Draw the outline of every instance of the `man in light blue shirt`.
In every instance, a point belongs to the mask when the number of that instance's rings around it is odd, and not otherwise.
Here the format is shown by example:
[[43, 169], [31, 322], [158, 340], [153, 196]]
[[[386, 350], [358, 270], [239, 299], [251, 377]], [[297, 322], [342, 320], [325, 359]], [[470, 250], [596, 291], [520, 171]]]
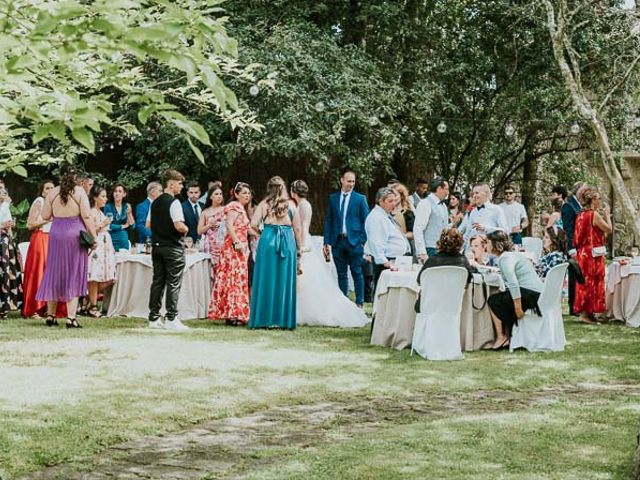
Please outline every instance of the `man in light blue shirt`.
[[465, 249], [469, 248], [469, 242], [472, 237], [479, 235], [485, 235], [500, 230], [509, 233], [509, 229], [506, 218], [502, 209], [491, 202], [492, 196], [491, 189], [487, 183], [480, 183], [473, 186], [472, 195], [475, 207], [464, 219], [458, 230], [464, 235], [465, 245]]
[[365, 249], [372, 257], [374, 272], [374, 289], [383, 270], [387, 269], [396, 270], [392, 260], [411, 252], [408, 240], [391, 214], [397, 202], [397, 193], [390, 187], [381, 187], [376, 194], [376, 205], [366, 218], [365, 229], [367, 236], [367, 244]]

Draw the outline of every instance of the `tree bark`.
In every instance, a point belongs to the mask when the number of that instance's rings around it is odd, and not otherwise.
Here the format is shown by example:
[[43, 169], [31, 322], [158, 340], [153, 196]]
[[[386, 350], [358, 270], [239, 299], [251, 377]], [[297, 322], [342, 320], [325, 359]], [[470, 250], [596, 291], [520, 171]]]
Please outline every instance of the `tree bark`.
[[529, 225], [524, 231], [524, 235], [529, 236], [535, 235], [534, 226], [536, 219], [537, 205], [536, 198], [538, 179], [537, 159], [533, 153], [528, 150], [525, 153], [523, 172], [523, 179], [521, 191], [521, 198], [522, 204], [526, 206], [527, 215], [529, 219]]
[[544, 0], [547, 13], [547, 22], [552, 44], [554, 56], [557, 62], [576, 109], [589, 124], [595, 135], [600, 152], [600, 157], [603, 167], [615, 194], [618, 198], [625, 213], [632, 220], [630, 224], [637, 239], [640, 239], [640, 218], [630, 195], [625, 186], [624, 181], [617, 167], [614, 155], [610, 147], [607, 130], [597, 109], [592, 106], [578, 79], [580, 69], [576, 57], [567, 53], [571, 45], [571, 39], [567, 33], [564, 20], [568, 11], [566, 0], [559, 0], [557, 12], [551, 0]]

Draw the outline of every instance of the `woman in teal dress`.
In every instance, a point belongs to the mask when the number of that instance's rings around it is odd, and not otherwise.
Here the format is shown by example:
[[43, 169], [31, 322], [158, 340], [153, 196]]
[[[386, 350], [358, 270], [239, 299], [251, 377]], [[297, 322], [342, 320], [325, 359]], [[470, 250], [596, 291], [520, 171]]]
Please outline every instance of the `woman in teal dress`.
[[117, 252], [123, 249], [129, 250], [130, 246], [127, 230], [134, 225], [134, 222], [131, 205], [125, 202], [127, 191], [125, 187], [121, 184], [115, 184], [112, 195], [112, 201], [107, 203], [103, 209], [104, 214], [111, 219], [109, 230], [115, 251]]
[[298, 271], [298, 262], [301, 251], [300, 223], [297, 210], [288, 197], [283, 179], [277, 176], [270, 179], [267, 185], [267, 196], [255, 209], [251, 225], [257, 232], [262, 223], [264, 227], [258, 243], [254, 268], [250, 308], [249, 328], [269, 328], [296, 329], [296, 283]]

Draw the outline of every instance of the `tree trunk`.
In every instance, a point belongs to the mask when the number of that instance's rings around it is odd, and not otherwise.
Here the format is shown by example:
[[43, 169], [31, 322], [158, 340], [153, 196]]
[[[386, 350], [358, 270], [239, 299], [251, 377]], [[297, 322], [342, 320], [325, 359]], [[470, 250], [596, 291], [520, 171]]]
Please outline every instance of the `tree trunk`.
[[579, 65], [575, 64], [576, 59], [571, 58], [572, 68], [570, 67], [565, 52], [565, 48], [570, 48], [571, 40], [568, 36], [565, 29], [564, 20], [567, 10], [566, 1], [560, 0], [560, 10], [557, 15], [551, 0], [545, 0], [545, 5], [547, 10], [548, 24], [554, 54], [576, 109], [590, 125], [596, 137], [600, 152], [600, 157], [603, 167], [615, 194], [618, 198], [625, 213], [632, 220], [630, 223], [636, 238], [640, 238], [640, 218], [630, 195], [625, 186], [624, 181], [617, 167], [614, 156], [609, 143], [607, 130], [598, 111], [592, 106], [576, 77], [576, 73], [579, 69]]
[[526, 236], [534, 236], [536, 233], [534, 227], [536, 220], [537, 204], [536, 199], [538, 180], [538, 175], [537, 160], [533, 153], [528, 150], [524, 153], [525, 156], [523, 170], [523, 180], [521, 188], [521, 203], [526, 206], [527, 215], [529, 219], [529, 226], [522, 232]]

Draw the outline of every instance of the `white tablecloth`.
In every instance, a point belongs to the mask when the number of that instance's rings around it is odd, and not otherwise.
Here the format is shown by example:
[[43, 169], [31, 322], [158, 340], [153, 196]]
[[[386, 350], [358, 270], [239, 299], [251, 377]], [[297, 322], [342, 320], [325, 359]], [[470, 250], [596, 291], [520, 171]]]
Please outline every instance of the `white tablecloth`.
[[640, 327], [640, 265], [632, 265], [630, 264], [621, 266], [618, 262], [613, 262], [609, 267], [607, 273], [606, 304], [608, 317], [610, 318], [624, 321], [628, 326], [636, 328]]
[[[398, 271], [394, 272], [387, 270], [382, 272], [376, 288], [373, 310], [375, 318], [371, 338], [371, 345], [389, 346], [401, 350], [410, 346], [412, 340], [416, 314], [414, 308], [415, 303], [420, 288], [417, 282], [418, 271]], [[477, 350], [494, 341], [495, 336], [488, 308], [484, 301], [484, 296], [482, 290], [482, 281], [483, 275], [488, 288], [487, 295], [499, 290], [504, 290], [504, 283], [500, 274], [495, 272], [485, 272], [481, 274], [474, 274], [474, 280], [475, 288], [469, 285], [465, 291], [461, 313], [461, 348], [466, 351]], [[479, 308], [474, 310], [474, 305]]]
[[[111, 296], [108, 311], [108, 316], [123, 316], [147, 318], [149, 313], [148, 303], [153, 274], [151, 255], [122, 253], [117, 253], [116, 258], [117, 267], [116, 280]], [[186, 265], [179, 297], [177, 318], [181, 320], [207, 317], [211, 291], [211, 274], [210, 255], [201, 253], [186, 254]], [[162, 313], [166, 312], [163, 305]]]

